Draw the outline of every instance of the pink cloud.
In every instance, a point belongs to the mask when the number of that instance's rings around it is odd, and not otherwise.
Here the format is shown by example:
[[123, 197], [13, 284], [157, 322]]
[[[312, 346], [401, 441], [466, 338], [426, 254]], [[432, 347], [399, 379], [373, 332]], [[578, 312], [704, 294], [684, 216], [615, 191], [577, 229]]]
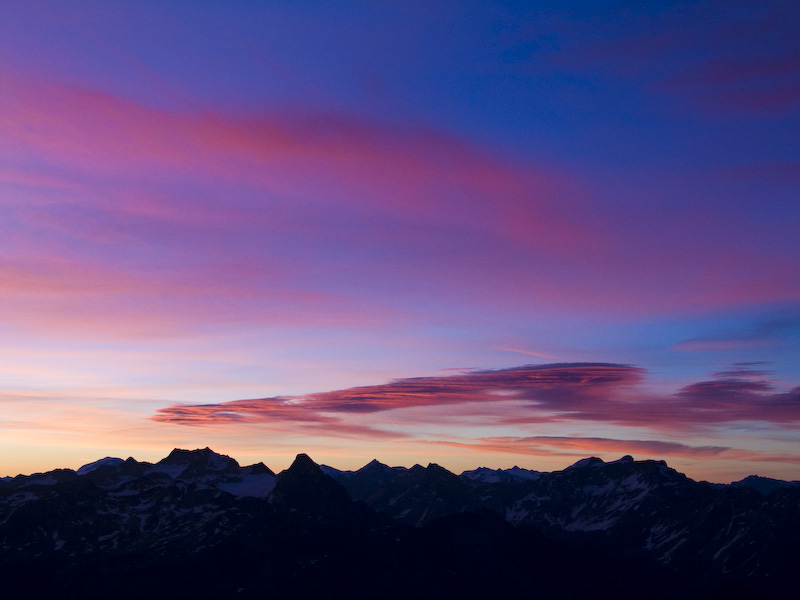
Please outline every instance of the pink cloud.
[[[496, 295], [474, 290], [508, 287], [508, 303], [529, 303], [532, 292], [543, 304], [586, 297], [549, 275], [562, 273], [552, 262], [582, 260], [587, 248], [601, 245], [602, 233], [580, 219], [579, 202], [566, 192], [575, 186], [565, 175], [531, 165], [513, 165], [452, 136], [424, 127], [397, 127], [337, 114], [224, 115], [210, 112], [157, 110], [103, 92], [19, 79], [0, 72], [0, 82], [6, 91], [0, 122], [0, 150], [14, 157], [13, 165], [0, 174], [6, 184], [22, 188], [24, 200], [9, 206], [10, 213], [23, 227], [10, 231], [9, 260], [55, 288], [72, 283], [53, 276], [48, 259], [61, 256], [97, 303], [112, 286], [161, 288], [161, 277], [178, 283], [196, 277], [209, 285], [205, 310], [197, 313], [198, 327], [213, 319], [221, 298], [327, 297], [335, 301], [322, 311], [333, 321], [336, 310], [344, 310], [339, 322], [353, 322], [354, 313], [370, 313], [367, 320], [384, 319], [387, 307], [369, 304], [373, 299], [354, 288], [369, 280], [380, 297], [409, 280], [425, 280], [440, 295], [479, 305], [494, 303]], [[58, 302], [53, 294], [29, 303], [18, 322], [58, 322]], [[529, 251], [546, 258], [524, 283], [520, 286], [516, 262]], [[130, 318], [118, 294], [93, 305], [92, 312]], [[165, 307], [143, 329], [162, 329], [169, 317], [164, 296], [154, 303]], [[351, 262], [330, 259], [342, 247], [359, 258]], [[171, 312], [187, 326], [192, 310], [175, 307]], [[36, 305], [53, 307], [55, 314], [33, 314]], [[257, 283], [269, 279], [279, 291], [258, 289]], [[34, 291], [18, 278], [9, 278], [6, 285], [19, 282], [29, 297]], [[263, 312], [293, 312], [284, 302]], [[290, 251], [298, 241], [311, 248]], [[330, 278], [333, 266], [343, 276]], [[243, 318], [255, 309], [238, 310]]]
[[0, 264], [0, 315], [8, 324], [9, 330], [23, 330], [51, 336], [88, 336], [113, 339], [122, 336], [136, 338], [180, 334], [210, 330], [220, 326], [274, 324], [308, 327], [375, 325], [376, 313], [366, 314], [358, 304], [336, 294], [260, 283], [270, 271], [270, 263], [231, 263], [205, 264], [202, 269], [187, 268], [177, 273], [170, 270], [158, 271], [121, 270], [109, 264], [95, 264], [49, 256], [28, 257]]
[[[530, 436], [526, 437], [508, 437], [482, 438], [473, 444], [465, 444], [465, 446], [479, 448], [495, 452], [527, 454], [589, 454], [597, 452], [604, 453], [626, 453], [650, 456], [674, 456], [704, 458], [718, 457], [731, 449], [727, 447], [709, 446], [692, 446], [676, 442], [652, 440], [625, 440], [606, 438], [574, 436], [567, 437], [551, 436]], [[441, 442], [448, 445], [462, 445], [461, 443]]]
[[577, 226], [546, 206], [553, 195], [565, 195], [567, 177], [527, 165], [524, 169], [509, 166], [461, 140], [424, 127], [398, 128], [343, 115], [329, 114], [296, 114], [228, 116], [209, 112], [178, 113], [152, 109], [106, 93], [39, 82], [23, 81], [0, 73], [0, 80], [8, 91], [0, 125], [8, 144], [13, 144], [18, 155], [53, 161], [84, 173], [124, 179], [188, 176], [252, 185], [305, 201], [315, 201], [321, 192], [335, 195], [337, 201], [439, 224], [443, 219], [472, 227], [477, 220], [500, 234], [517, 238], [521, 243], [558, 252], [574, 247], [591, 236], [591, 230]]
[[777, 462], [796, 465], [800, 464], [800, 456], [789, 454], [779, 454], [717, 446], [694, 446], [676, 442], [653, 440], [627, 440], [591, 437], [529, 436], [531, 437], [510, 437], [482, 438], [473, 442], [462, 442], [442, 441], [434, 443], [455, 447], [490, 452], [540, 456], [585, 456], [594, 453], [622, 453], [659, 458], [666, 457], [674, 457], [694, 459], [713, 459], [755, 462]]
[[210, 405], [176, 405], [160, 409], [153, 418], [157, 421], [194, 425], [222, 423], [270, 423], [281, 422], [335, 424], [352, 415], [362, 415], [409, 408], [455, 406], [467, 403], [490, 403], [512, 399], [530, 399], [534, 390], [542, 396], [553, 390], [568, 388], [574, 391], [576, 396], [587, 397], [597, 394], [600, 389], [621, 387], [639, 380], [639, 370], [625, 366], [601, 364], [553, 365], [541, 367], [533, 366], [495, 371], [473, 371], [456, 375], [402, 379], [385, 384], [318, 393], [300, 397], [280, 397], [234, 401]]
[[[0, 119], [0, 150], [15, 158], [4, 174], [8, 184], [25, 188], [25, 197], [8, 210], [22, 226], [7, 233], [7, 252], [20, 267], [40, 276], [39, 260], [58, 255], [76, 266], [76, 273], [97, 272], [98, 282], [82, 277], [97, 314], [118, 315], [127, 321], [131, 312], [119, 295], [101, 299], [106, 280], [125, 285], [126, 278], [158, 292], [163, 297], [140, 304], [158, 308], [148, 325], [144, 311], [134, 319], [150, 330], [163, 329], [172, 314], [181, 328], [203, 327], [218, 316], [257, 322], [292, 322], [294, 297], [324, 316], [323, 322], [377, 322], [401, 313], [427, 313], [445, 301], [483, 310], [600, 310], [617, 316], [796, 299], [795, 261], [765, 260], [743, 246], [675, 244], [687, 224], [681, 220], [665, 230], [640, 220], [599, 223], [581, 199], [588, 194], [571, 176], [535, 165], [515, 165], [453, 136], [422, 126], [398, 127], [339, 114], [225, 114], [195, 110], [184, 112], [155, 109], [102, 92], [23, 80], [0, 72], [0, 83], [7, 91]], [[202, 279], [208, 291], [199, 307], [167, 306], [168, 281], [203, 291]], [[55, 296], [42, 297], [22, 310], [24, 322], [59, 322]], [[412, 288], [438, 302], [402, 303], [396, 299]], [[669, 276], [678, 261], [694, 267], [677, 278]], [[264, 311], [244, 305], [243, 298], [266, 300]], [[37, 304], [55, 309], [56, 315], [32, 312]]]
[[[265, 423], [284, 422], [337, 424], [350, 416], [367, 415], [424, 407], [442, 409], [429, 417], [446, 423], [448, 419], [471, 414], [471, 406], [490, 407], [496, 403], [503, 409], [485, 416], [486, 424], [511, 425], [551, 422], [592, 422], [664, 430], [683, 430], [744, 421], [760, 421], [795, 427], [800, 423], [800, 387], [788, 392], [777, 392], [771, 383], [750, 369], [742, 368], [713, 380], [694, 383], [669, 396], [657, 397], [644, 395], [638, 386], [644, 381], [644, 371], [635, 367], [607, 364], [556, 364], [487, 371], [473, 371], [456, 375], [402, 379], [385, 384], [298, 396], [234, 401], [211, 405], [177, 405], [159, 410], [153, 418], [157, 421], [192, 424], [256, 422]], [[402, 423], [402, 413], [395, 412], [392, 421]], [[518, 402], [513, 412], [508, 407], [509, 400]]]

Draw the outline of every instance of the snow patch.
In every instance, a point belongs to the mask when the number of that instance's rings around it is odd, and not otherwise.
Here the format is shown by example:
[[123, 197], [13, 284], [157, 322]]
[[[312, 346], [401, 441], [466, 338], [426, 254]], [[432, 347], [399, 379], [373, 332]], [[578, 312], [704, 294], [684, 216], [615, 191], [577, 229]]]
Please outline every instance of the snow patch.
[[76, 472], [77, 475], [84, 475], [93, 471], [102, 466], [116, 466], [123, 463], [125, 461], [120, 458], [110, 457], [106, 457], [96, 461], [86, 464], [79, 468]]
[[745, 535], [746, 531], [745, 529], [742, 529], [726, 544], [719, 549], [713, 556], [714, 560], [717, 560], [722, 553], [726, 551], [738, 540]]
[[48, 486], [57, 484], [59, 482], [54, 477], [50, 476], [45, 477], [41, 476], [37, 478], [33, 478], [37, 476], [32, 476], [32, 478], [29, 482], [26, 483], [24, 487], [32, 485], [37, 485]]
[[15, 507], [32, 500], [38, 500], [39, 497], [35, 494], [31, 492], [20, 492], [11, 495], [7, 497], [7, 502], [11, 507]]
[[266, 474], [259, 475], [244, 475], [241, 482], [219, 483], [217, 487], [221, 490], [237, 497], [255, 497], [262, 498], [267, 496], [273, 489], [277, 480], [277, 476]]
[[593, 496], [597, 496], [604, 495], [610, 492], [614, 492], [615, 486], [614, 481], [610, 481], [603, 486], [591, 485], [584, 486], [585, 493]]
[[603, 460], [597, 457], [590, 457], [581, 459], [566, 468], [565, 470], [571, 470], [571, 469], [587, 467], [592, 466], [602, 466], [605, 464]]
[[586, 532], [593, 531], [601, 531], [609, 529], [618, 521], [619, 517], [617, 516], [613, 516], [597, 521], [589, 519], [578, 520], [565, 526], [565, 530]]
[[509, 469], [491, 469], [483, 467], [473, 470], [461, 472], [461, 477], [472, 481], [490, 484], [508, 481], [534, 481], [540, 478], [541, 474], [539, 472], [521, 468], [515, 466]]
[[506, 520], [510, 523], [514, 524], [518, 523], [522, 521], [530, 515], [529, 511], [516, 505], [512, 508], [507, 510], [505, 516]]

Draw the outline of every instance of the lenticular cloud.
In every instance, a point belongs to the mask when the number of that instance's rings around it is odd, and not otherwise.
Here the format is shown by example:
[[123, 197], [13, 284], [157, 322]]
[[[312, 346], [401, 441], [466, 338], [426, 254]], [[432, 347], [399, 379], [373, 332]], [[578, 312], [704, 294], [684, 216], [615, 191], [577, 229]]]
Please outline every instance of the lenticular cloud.
[[332, 432], [362, 434], [390, 435], [380, 429], [343, 423], [349, 417], [392, 412], [392, 422], [397, 423], [405, 409], [431, 407], [443, 420], [469, 412], [469, 407], [499, 405], [493, 421], [498, 424], [586, 421], [663, 429], [749, 421], [760, 421], [790, 425], [800, 422], [800, 388], [778, 393], [772, 383], [763, 377], [764, 372], [739, 369], [718, 373], [715, 379], [690, 384], [672, 394], [656, 396], [642, 392], [646, 371], [633, 366], [603, 363], [575, 363], [571, 364], [529, 365], [499, 370], [469, 371], [453, 375], [399, 379], [382, 385], [365, 386], [299, 396], [283, 396], [201, 405], [175, 405], [160, 409], [154, 417], [156, 421], [199, 426], [215, 424], [255, 423], [320, 425]]

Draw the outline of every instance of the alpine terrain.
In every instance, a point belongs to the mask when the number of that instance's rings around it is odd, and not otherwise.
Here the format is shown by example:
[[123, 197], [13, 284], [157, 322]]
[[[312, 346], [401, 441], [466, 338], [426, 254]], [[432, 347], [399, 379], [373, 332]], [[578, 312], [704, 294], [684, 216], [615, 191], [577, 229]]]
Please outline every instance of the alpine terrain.
[[694, 481], [659, 461], [583, 459], [563, 471], [546, 473], [517, 468], [502, 470], [478, 469], [457, 475], [437, 465], [392, 468], [375, 460], [356, 471], [342, 471], [313, 462], [306, 454], [299, 454], [289, 469], [277, 474], [261, 463], [242, 468], [235, 460], [207, 449], [175, 450], [157, 464], [107, 457], [79, 468], [0, 479], [0, 587], [6, 597], [113, 598], [304, 598], [416, 598], [487, 597], [566, 598], [598, 597], [631, 598], [799, 598], [800, 588], [795, 572], [800, 553], [795, 537], [800, 530], [800, 482], [785, 482], [752, 476], [728, 486]]

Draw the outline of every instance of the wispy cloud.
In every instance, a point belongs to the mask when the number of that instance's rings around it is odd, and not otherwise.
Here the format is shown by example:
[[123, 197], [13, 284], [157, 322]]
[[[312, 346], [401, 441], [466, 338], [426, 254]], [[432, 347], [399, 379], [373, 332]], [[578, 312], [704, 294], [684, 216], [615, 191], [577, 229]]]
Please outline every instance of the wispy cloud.
[[[793, 427], [800, 423], [800, 388], [780, 393], [764, 376], [766, 372], [741, 365], [732, 371], [719, 373], [717, 378], [688, 385], [671, 395], [657, 397], [643, 393], [641, 385], [645, 380], [645, 372], [633, 366], [595, 363], [527, 366], [498, 370], [472, 371], [456, 375], [402, 379], [385, 384], [298, 396], [234, 401], [209, 405], [176, 405], [160, 409], [153, 418], [157, 421], [200, 426], [213, 424], [272, 423], [318, 424], [327, 427], [339, 427], [349, 417], [374, 414], [373, 422], [381, 422], [377, 415], [392, 411], [391, 423], [402, 422], [402, 410], [426, 407], [441, 409], [439, 414], [430, 417], [443, 425], [456, 416], [470, 414], [469, 406], [478, 403], [481, 407], [502, 406], [496, 413], [486, 416], [487, 423], [506, 426], [539, 423], [603, 423], [665, 431], [690, 429], [746, 421], [759, 421]], [[516, 401], [515, 409], [508, 408], [508, 401]], [[386, 430], [375, 428], [378, 435], [386, 435]], [[372, 431], [367, 425], [361, 433]]]
[[[444, 219], [472, 227], [479, 216], [481, 225], [515, 237], [521, 242], [556, 252], [592, 235], [590, 229], [578, 228], [548, 206], [551, 196], [566, 190], [564, 176], [529, 164], [522, 168], [509, 165], [465, 141], [425, 126], [395, 127], [347, 114], [327, 112], [294, 112], [228, 115], [207, 111], [182, 112], [153, 109], [124, 98], [99, 91], [26, 80], [0, 73], [0, 79], [8, 93], [0, 123], [0, 129], [19, 152], [43, 157], [84, 174], [149, 181], [187, 176], [251, 185], [298, 200], [317, 201], [321, 187], [344, 204], [437, 223]], [[24, 173], [15, 176], [17, 182], [36, 179], [36, 174]], [[486, 197], [494, 199], [490, 211], [484, 202]], [[138, 210], [127, 204], [121, 211]], [[107, 202], [105, 208], [111, 210], [115, 203]]]
[[711, 351], [754, 348], [765, 346], [773, 346], [782, 344], [796, 336], [800, 333], [800, 314], [795, 310], [761, 319], [749, 325], [736, 328], [730, 328], [725, 331], [682, 341], [672, 347], [673, 350], [686, 351]]
[[456, 414], [458, 405], [523, 400], [535, 404], [543, 403], [560, 404], [558, 411], [571, 410], [571, 404], [565, 399], [560, 403], [551, 399], [560, 391], [572, 390], [573, 395], [572, 406], [593, 397], [602, 396], [602, 390], [619, 389], [641, 380], [641, 371], [631, 366], [599, 364], [563, 364], [522, 367], [502, 370], [474, 371], [453, 375], [400, 379], [382, 385], [366, 386], [300, 396], [242, 400], [209, 405], [176, 405], [159, 410], [153, 418], [158, 421], [192, 425], [285, 422], [323, 424], [327, 427], [340, 422], [348, 416], [369, 414], [423, 407], [452, 407]]
[[690, 105], [718, 114], [726, 112], [758, 117], [789, 113], [800, 104], [800, 48], [795, 31], [800, 18], [800, 12], [794, 3], [778, 1], [749, 4], [746, 11], [740, 2], [714, 2], [688, 7], [666, 7], [655, 16], [648, 11], [631, 11], [618, 17], [607, 33], [614, 32], [613, 41], [601, 40], [586, 45], [586, 60], [597, 67], [600, 59], [604, 61], [602, 67], [624, 77], [649, 81], [652, 90], [669, 94]]
[[[482, 302], [481, 294], [462, 294], [495, 278], [502, 286], [506, 275], [490, 265], [503, 264], [512, 272], [519, 253], [535, 253], [556, 261], [578, 256], [600, 236], [591, 226], [550, 204], [555, 197], [574, 204], [565, 191], [571, 188], [570, 178], [552, 169], [507, 161], [463, 139], [424, 125], [396, 126], [346, 113], [299, 110], [260, 114], [158, 109], [96, 89], [25, 79], [0, 70], [4, 99], [0, 120], [0, 149], [14, 158], [0, 172], [0, 185], [9, 192], [2, 203], [8, 223], [0, 258], [4, 299], [13, 304], [15, 328], [26, 327], [73, 335], [76, 322], [88, 333], [128, 336], [132, 330], [172, 333], [232, 322], [288, 324], [296, 313], [327, 323], [353, 324], [387, 318], [386, 298], [406, 281], [428, 280], [431, 293]], [[74, 297], [85, 295], [84, 307], [97, 319], [85, 319]], [[560, 284], [537, 282], [541, 298]]]
[[539, 352], [529, 350], [501, 347], [496, 349], [505, 352], [510, 352], [528, 355], [543, 358], [554, 359], [555, 357], [551, 355]]
[[545, 456], [584, 456], [594, 453], [622, 453], [654, 458], [675, 457], [693, 459], [718, 459], [753, 462], [776, 462], [796, 465], [800, 464], [800, 456], [791, 454], [779, 454], [749, 450], [745, 450], [724, 446], [693, 446], [677, 442], [654, 440], [620, 439], [575, 436], [569, 437], [547, 436], [531, 436], [529, 437], [505, 437], [483, 438], [471, 442], [439, 441], [432, 443], [466, 449], [522, 455]]

